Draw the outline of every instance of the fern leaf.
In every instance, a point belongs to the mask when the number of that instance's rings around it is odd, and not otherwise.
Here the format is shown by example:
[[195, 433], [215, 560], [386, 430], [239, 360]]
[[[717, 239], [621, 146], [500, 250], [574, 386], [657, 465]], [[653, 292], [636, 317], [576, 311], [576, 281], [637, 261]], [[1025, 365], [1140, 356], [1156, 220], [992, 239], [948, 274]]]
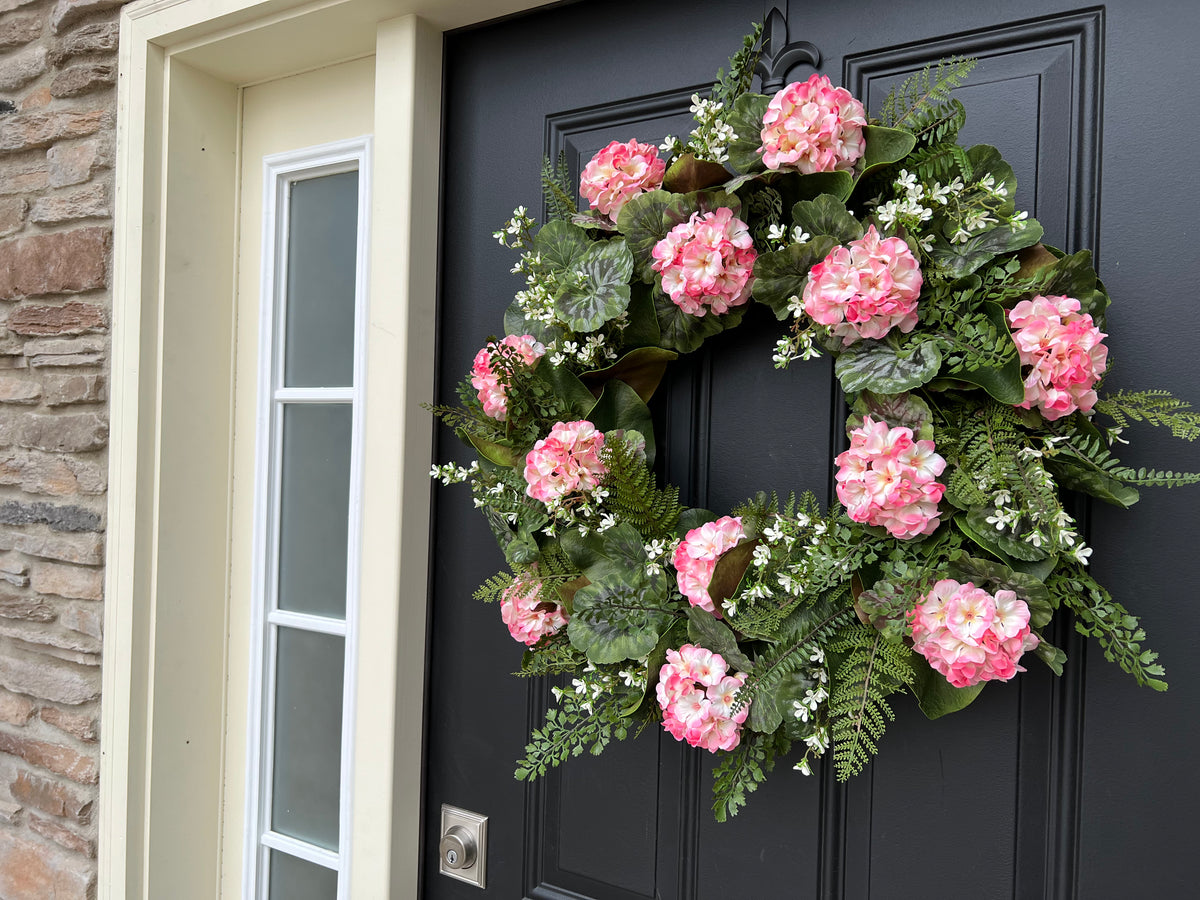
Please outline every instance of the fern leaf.
[[1096, 411], [1112, 418], [1119, 427], [1127, 427], [1129, 421], [1146, 422], [1152, 425], [1169, 428], [1175, 437], [1193, 441], [1200, 437], [1200, 413], [1193, 411], [1188, 402], [1176, 398], [1164, 390], [1148, 390], [1136, 392], [1119, 391], [1098, 401], [1095, 406]]
[[473, 594], [474, 599], [485, 602], [493, 602], [498, 601], [514, 580], [512, 573], [504, 571], [493, 575], [477, 588]]
[[746, 795], [756, 790], [773, 768], [777, 758], [786, 754], [792, 743], [780, 734], [762, 735], [752, 732], [746, 732], [739, 746], [724, 756], [714, 770], [713, 809], [715, 820], [722, 823], [735, 814], [745, 805]]
[[975, 58], [953, 57], [939, 62], [935, 66], [927, 66], [891, 90], [885, 99], [881, 111], [882, 124], [889, 127], [904, 128], [916, 133], [941, 116], [949, 103], [951, 90], [963, 82], [978, 62]]
[[543, 158], [541, 177], [543, 189], [544, 201], [549, 220], [569, 220], [578, 213], [575, 197], [575, 189], [571, 179], [565, 151], [561, 151], [556, 163], [552, 163], [548, 156]]

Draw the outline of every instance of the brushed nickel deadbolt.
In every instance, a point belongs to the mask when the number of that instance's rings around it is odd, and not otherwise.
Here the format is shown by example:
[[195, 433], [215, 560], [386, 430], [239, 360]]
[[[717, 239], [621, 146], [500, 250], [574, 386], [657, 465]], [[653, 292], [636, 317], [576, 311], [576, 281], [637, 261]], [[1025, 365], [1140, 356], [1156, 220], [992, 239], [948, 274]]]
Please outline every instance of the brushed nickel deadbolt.
[[443, 804], [441, 811], [441, 837], [439, 843], [439, 873], [484, 888], [486, 884], [486, 851], [487, 817], [465, 810]]

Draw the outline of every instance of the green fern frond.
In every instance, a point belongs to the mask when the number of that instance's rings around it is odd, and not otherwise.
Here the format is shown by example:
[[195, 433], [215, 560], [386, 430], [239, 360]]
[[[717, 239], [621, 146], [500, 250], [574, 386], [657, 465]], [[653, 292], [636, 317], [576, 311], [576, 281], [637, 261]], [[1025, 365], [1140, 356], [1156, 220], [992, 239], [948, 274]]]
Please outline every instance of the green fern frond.
[[725, 822], [728, 818], [736, 815], [739, 809], [745, 805], [746, 795], [756, 790], [774, 766], [776, 759], [786, 754], [792, 743], [780, 733], [763, 735], [747, 731], [738, 747], [723, 756], [714, 770], [713, 799], [713, 811], [716, 821]]
[[497, 602], [503, 594], [512, 584], [515, 579], [512, 573], [504, 571], [491, 576], [474, 591], [473, 598], [483, 602]]
[[543, 158], [541, 177], [543, 189], [544, 202], [549, 220], [569, 220], [578, 213], [576, 202], [575, 187], [571, 179], [565, 151], [561, 151], [555, 164], [548, 156]]
[[740, 96], [750, 90], [755, 68], [761, 54], [761, 39], [763, 28], [762, 22], [757, 22], [743, 39], [742, 47], [730, 57], [728, 74], [724, 69], [718, 69], [717, 78], [710, 95], [714, 101], [722, 103], [728, 111]]
[[1111, 417], [1119, 427], [1127, 427], [1130, 420], [1169, 428], [1175, 437], [1193, 441], [1200, 437], [1200, 413], [1192, 410], [1190, 404], [1173, 396], [1165, 390], [1148, 390], [1135, 392], [1119, 391], [1098, 401], [1095, 405], [1095, 411]]
[[648, 539], [673, 537], [683, 507], [678, 503], [679, 487], [671, 485], [658, 489], [653, 473], [636, 451], [626, 441], [613, 441], [606, 444], [601, 453], [601, 458], [608, 470], [601, 483], [610, 492], [606, 503], [619, 522], [626, 522], [632, 525]]
[[891, 642], [874, 628], [855, 622], [846, 627], [828, 650], [833, 654], [846, 654], [836, 674], [830, 699], [831, 731], [833, 759], [839, 781], [844, 781], [861, 771], [875, 754], [888, 720], [894, 720], [894, 714], [885, 698], [912, 683], [914, 675], [909, 659], [910, 651], [902, 645]]
[[918, 133], [946, 115], [946, 107], [950, 105], [950, 91], [965, 80], [977, 63], [975, 58], [953, 57], [939, 62], [934, 66], [928, 65], [919, 73], [915, 74], [891, 90], [885, 99], [881, 111], [881, 123], [886, 126], [906, 129], [914, 133]]

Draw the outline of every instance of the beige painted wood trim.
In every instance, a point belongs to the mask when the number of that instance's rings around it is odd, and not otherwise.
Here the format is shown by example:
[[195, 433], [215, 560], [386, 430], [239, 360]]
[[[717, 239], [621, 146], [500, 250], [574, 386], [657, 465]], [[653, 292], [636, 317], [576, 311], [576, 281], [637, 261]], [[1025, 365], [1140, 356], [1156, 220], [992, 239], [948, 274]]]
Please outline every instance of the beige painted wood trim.
[[353, 897], [415, 898], [418, 879], [429, 500], [428, 466], [433, 423], [418, 405], [432, 396], [442, 31], [541, 4], [522, 0], [152, 0], [122, 10], [114, 236], [111, 434], [101, 750], [99, 894], [100, 898], [219, 897], [221, 795], [230, 559], [231, 425], [234, 393], [237, 87], [372, 53], [377, 55], [376, 178], [368, 351], [365, 520], [352, 866]]

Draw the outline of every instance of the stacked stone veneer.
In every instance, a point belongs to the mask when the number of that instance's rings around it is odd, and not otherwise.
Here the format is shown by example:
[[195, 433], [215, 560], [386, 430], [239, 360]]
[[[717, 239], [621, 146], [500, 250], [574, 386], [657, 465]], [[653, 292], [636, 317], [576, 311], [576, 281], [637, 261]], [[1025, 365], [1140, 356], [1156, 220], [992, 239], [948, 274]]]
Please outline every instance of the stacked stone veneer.
[[89, 898], [95, 896], [105, 508], [114, 138], [119, 0], [0, 0], [0, 900]]

